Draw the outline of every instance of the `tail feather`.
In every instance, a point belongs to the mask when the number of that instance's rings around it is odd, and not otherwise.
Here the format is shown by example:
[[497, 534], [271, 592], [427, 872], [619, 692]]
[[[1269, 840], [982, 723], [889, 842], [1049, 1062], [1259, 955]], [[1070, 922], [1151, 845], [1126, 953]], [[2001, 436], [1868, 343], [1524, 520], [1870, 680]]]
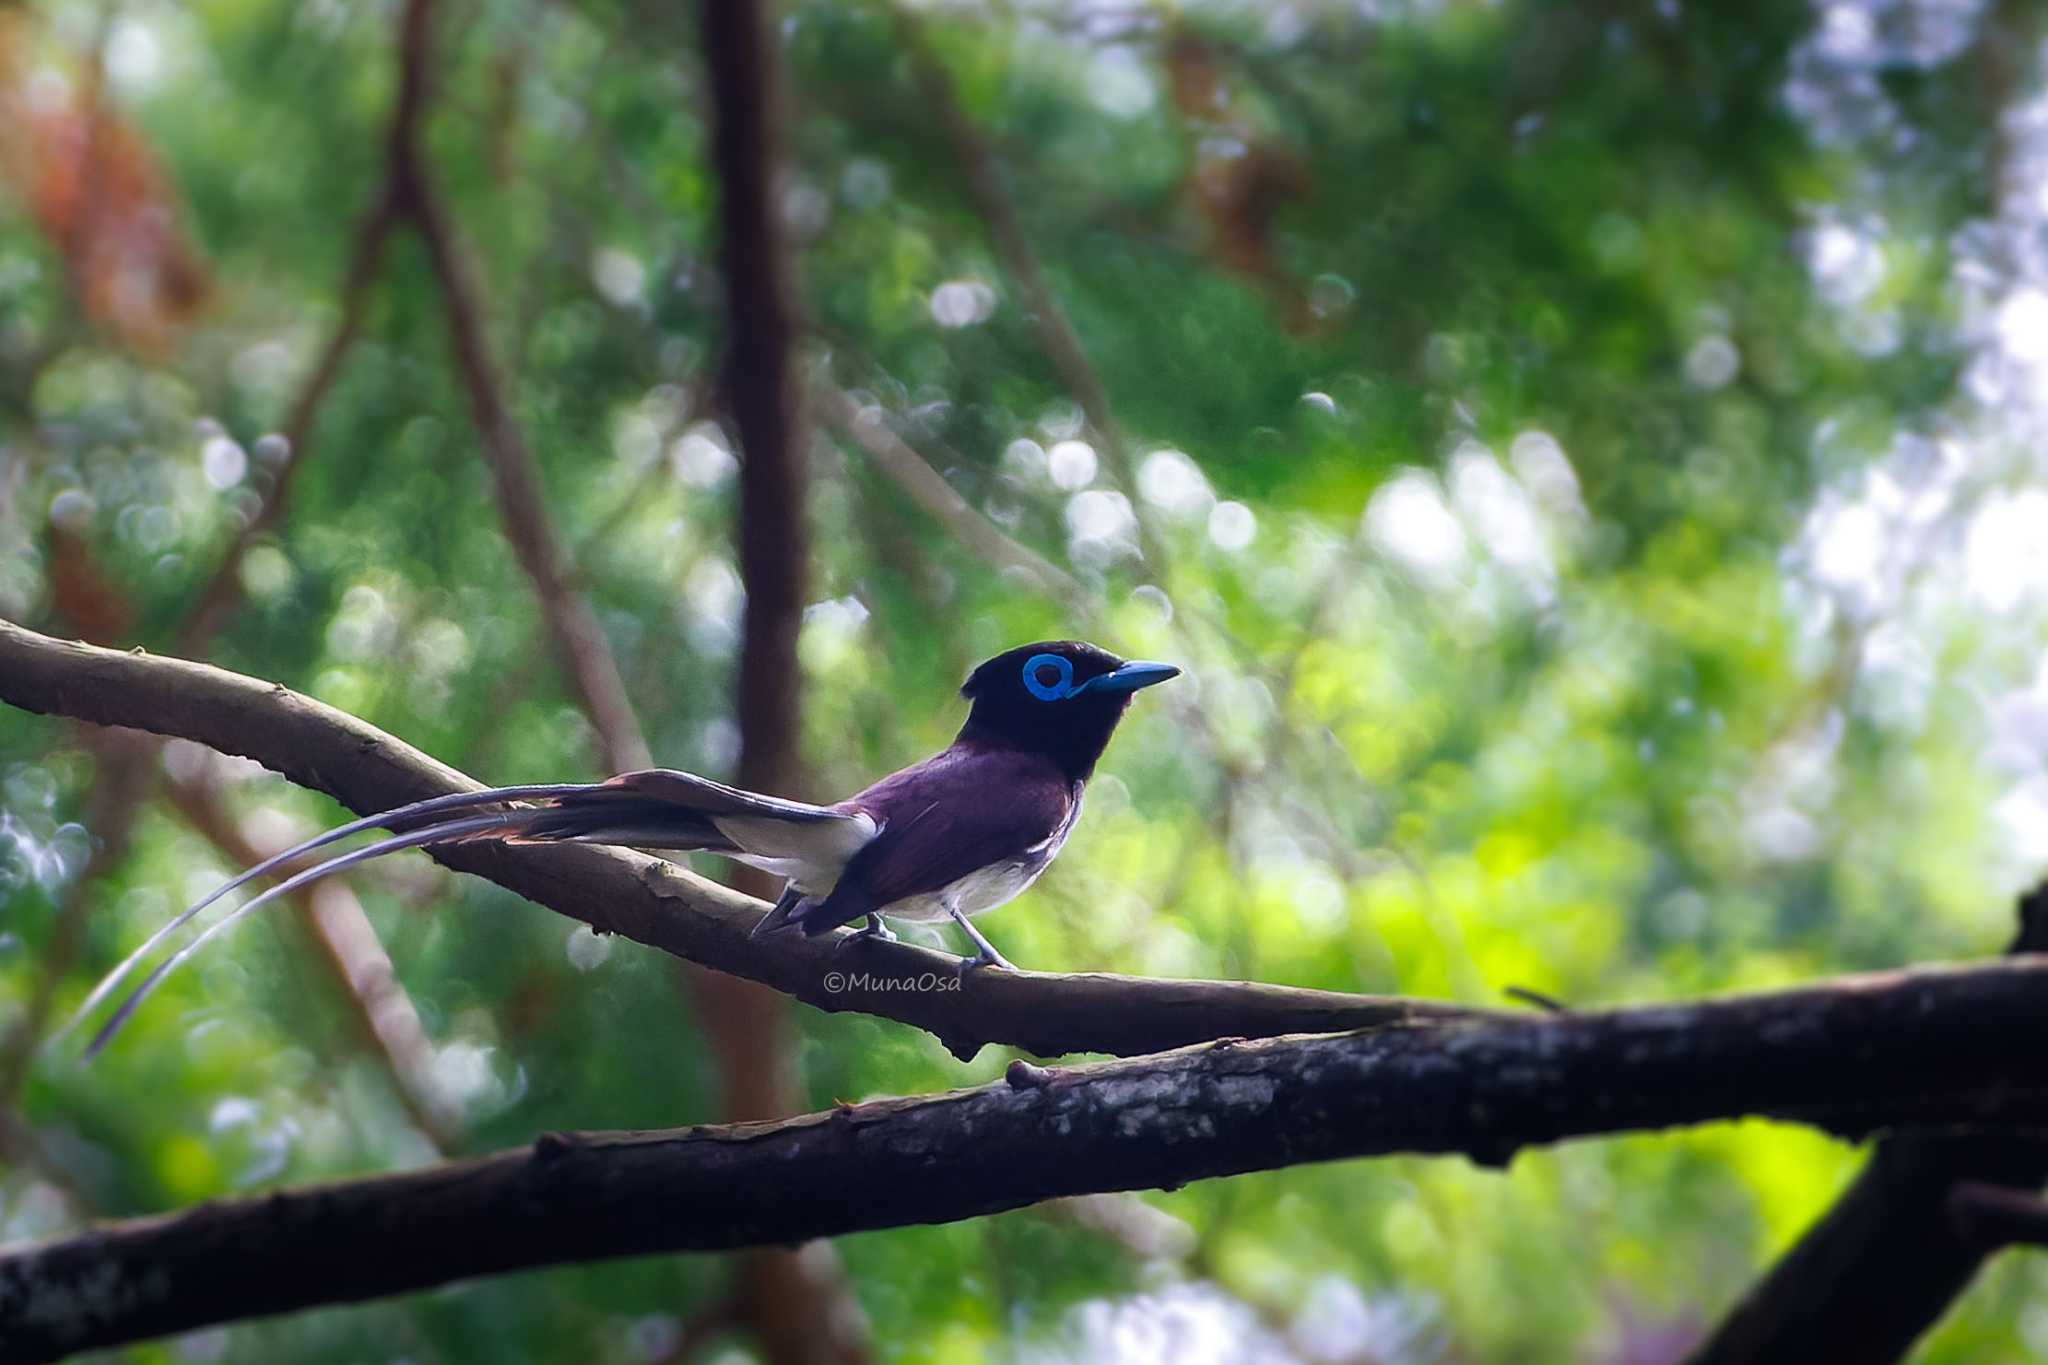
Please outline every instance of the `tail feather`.
[[536, 818], [508, 838], [515, 842], [575, 841], [678, 850], [732, 852], [738, 849], [709, 816], [693, 810], [616, 789], [603, 788], [545, 806], [534, 812]]
[[422, 820], [455, 811], [519, 800], [560, 799], [598, 789], [595, 785], [556, 784], [490, 789], [432, 798], [352, 821], [306, 840], [263, 860], [225, 883], [164, 924], [101, 980], [67, 1023], [52, 1036], [52, 1043], [64, 1038], [111, 994], [142, 959], [150, 955], [169, 937], [220, 898], [310, 852], [371, 829], [403, 831]]
[[[210, 925], [158, 966], [127, 996], [85, 1049], [88, 1057], [98, 1053], [169, 973], [229, 925], [264, 904], [320, 878], [403, 849], [459, 840], [498, 838], [514, 843], [568, 841], [715, 852], [770, 868], [826, 892], [853, 853], [875, 836], [876, 824], [868, 815], [750, 793], [680, 771], [655, 769], [619, 775], [603, 783], [512, 786], [444, 795], [360, 818], [312, 837], [243, 871], [167, 922], [101, 980], [51, 1041], [65, 1037], [108, 999], [136, 967], [175, 933], [225, 895], [341, 839], [379, 828], [394, 836], [318, 863], [254, 897]], [[792, 887], [761, 928], [781, 927], [810, 902]]]
[[[504, 829], [507, 813], [496, 813], [442, 822], [404, 833], [324, 861], [281, 881], [222, 916], [159, 965], [132, 991], [98, 1031], [84, 1051], [88, 1060], [97, 1055], [166, 977], [213, 938], [251, 912], [314, 881], [392, 852], [437, 842], [451, 841]], [[534, 813], [515, 811], [512, 816]]]

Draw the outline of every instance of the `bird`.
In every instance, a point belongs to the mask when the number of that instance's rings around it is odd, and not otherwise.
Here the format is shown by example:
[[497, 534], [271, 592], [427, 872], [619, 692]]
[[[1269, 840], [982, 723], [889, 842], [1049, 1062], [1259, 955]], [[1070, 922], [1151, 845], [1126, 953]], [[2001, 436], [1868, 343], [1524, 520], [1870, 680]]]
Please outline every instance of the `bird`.
[[1006, 903], [1027, 889], [1057, 856], [1079, 817], [1084, 789], [1135, 693], [1180, 675], [1175, 664], [1123, 659], [1088, 642], [1061, 640], [1022, 644], [973, 668], [959, 691], [970, 703], [967, 719], [949, 747], [828, 806], [743, 790], [684, 771], [658, 768], [626, 772], [599, 783], [506, 786], [430, 798], [340, 825], [254, 865], [175, 916], [96, 984], [59, 1036], [89, 1016], [163, 941], [225, 895], [311, 852], [372, 829], [392, 836], [322, 861], [251, 898], [204, 929], [154, 969], [105, 1021], [84, 1052], [96, 1056], [168, 974], [236, 920], [308, 883], [403, 849], [485, 840], [517, 844], [576, 842], [716, 854], [784, 878], [782, 895], [752, 931], [755, 938], [795, 932], [814, 937], [861, 919], [865, 925], [846, 941], [896, 940], [885, 919], [955, 923], [976, 948], [964, 967], [1015, 970], [968, 918]]

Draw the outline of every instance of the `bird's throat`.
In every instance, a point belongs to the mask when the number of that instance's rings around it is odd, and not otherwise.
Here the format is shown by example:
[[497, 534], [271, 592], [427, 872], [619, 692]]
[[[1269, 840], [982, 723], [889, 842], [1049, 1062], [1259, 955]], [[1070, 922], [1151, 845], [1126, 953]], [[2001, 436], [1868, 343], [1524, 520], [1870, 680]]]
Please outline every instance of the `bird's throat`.
[[1042, 756], [1054, 762], [1070, 782], [1083, 782], [1091, 776], [1127, 706], [1128, 696], [1093, 698], [1089, 703], [1060, 708], [1059, 713], [1042, 720], [1032, 717], [971, 715], [953, 742], [955, 748], [986, 751], [1012, 751]]

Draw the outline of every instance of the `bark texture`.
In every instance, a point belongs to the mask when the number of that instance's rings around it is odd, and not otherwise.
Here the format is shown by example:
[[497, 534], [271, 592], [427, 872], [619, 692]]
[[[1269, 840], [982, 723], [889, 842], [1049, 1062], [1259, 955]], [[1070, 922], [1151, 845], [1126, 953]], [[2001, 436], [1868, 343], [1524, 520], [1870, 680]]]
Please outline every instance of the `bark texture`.
[[[1993, 1210], [1972, 1223], [1968, 1198], [1959, 1217], [1956, 1192], [1965, 1185], [1998, 1187], [2012, 1193], [2037, 1190], [2048, 1180], [2048, 1141], [2037, 1136], [1905, 1134], [1882, 1141], [1852, 1186], [1728, 1315], [1692, 1358], [1694, 1365], [1732, 1365], [1736, 1362], [1887, 1361], [1899, 1359], [1939, 1319], [2000, 1244], [1985, 1228], [2014, 1207], [2010, 1199], [1975, 1202]], [[2048, 884], [2021, 899], [2015, 956], [2048, 951]], [[2023, 955], [2017, 961], [2048, 961]]]
[[[1357, 995], [1252, 983], [984, 970], [963, 973], [958, 958], [909, 945], [867, 942], [842, 950], [846, 934], [753, 941], [748, 934], [766, 907], [758, 900], [695, 876], [674, 863], [628, 851], [591, 846], [519, 847], [456, 845], [435, 853], [446, 866], [481, 875], [559, 913], [712, 968], [762, 983], [827, 1011], [858, 1011], [923, 1027], [964, 1059], [991, 1042], [1009, 1043], [1044, 1057], [1081, 1052], [1137, 1055], [1219, 1038], [1334, 1031], [1388, 1022], [1483, 1016], [1488, 1013], [1443, 1002]], [[190, 739], [256, 761], [363, 814], [482, 785], [371, 725], [284, 687], [197, 663], [58, 640], [0, 621], [0, 700], [25, 710]]]
[[1898, 1125], [2028, 1127], [2048, 1122], [2048, 1056], [2036, 1044], [2048, 1015], [2048, 961], [2029, 958], [1963, 970], [1899, 972], [1711, 1003], [1387, 1028], [1337, 1035], [1225, 1043], [1066, 1070], [1015, 1062], [1005, 1083], [935, 1096], [872, 1102], [780, 1122], [605, 1135], [547, 1135], [529, 1147], [424, 1171], [288, 1191], [108, 1227], [0, 1256], [0, 1334], [13, 1360], [34, 1361], [229, 1319], [407, 1291], [481, 1274], [631, 1254], [781, 1245], [854, 1231], [982, 1216], [1058, 1196], [1155, 1187], [1315, 1161], [1400, 1152], [1454, 1154], [1502, 1165], [1523, 1147], [1571, 1138], [1747, 1116], [1787, 1118], [1853, 1137]]

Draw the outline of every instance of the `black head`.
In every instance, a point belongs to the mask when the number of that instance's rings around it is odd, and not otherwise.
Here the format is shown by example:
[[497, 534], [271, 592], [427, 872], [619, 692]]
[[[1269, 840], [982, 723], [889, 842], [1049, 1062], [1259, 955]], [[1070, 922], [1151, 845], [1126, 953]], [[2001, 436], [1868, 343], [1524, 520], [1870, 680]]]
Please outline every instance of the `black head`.
[[1045, 753], [1059, 761], [1072, 778], [1084, 779], [1091, 773], [1136, 690], [1176, 677], [1181, 670], [1169, 664], [1125, 661], [1084, 641], [1055, 641], [1018, 646], [983, 663], [971, 673], [960, 691], [973, 705], [961, 737], [962, 741], [1001, 744]]

